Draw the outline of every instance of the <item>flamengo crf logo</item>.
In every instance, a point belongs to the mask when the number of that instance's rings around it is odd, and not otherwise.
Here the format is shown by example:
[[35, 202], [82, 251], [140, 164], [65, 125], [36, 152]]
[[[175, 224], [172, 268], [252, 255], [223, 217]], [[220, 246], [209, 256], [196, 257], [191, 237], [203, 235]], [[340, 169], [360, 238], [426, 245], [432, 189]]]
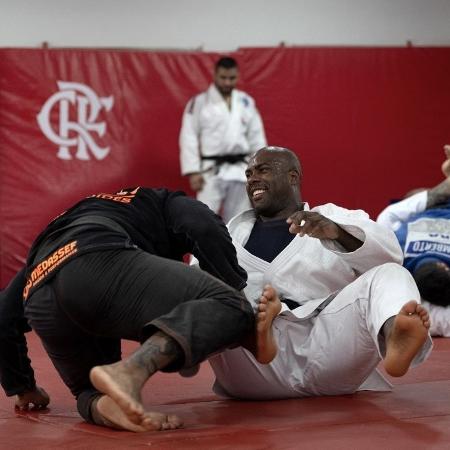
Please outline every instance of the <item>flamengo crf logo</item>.
[[[69, 150], [70, 147], [76, 147], [75, 158], [82, 160], [89, 160], [91, 153], [97, 160], [102, 160], [109, 154], [110, 148], [97, 145], [94, 138], [104, 136], [106, 129], [106, 122], [97, 122], [97, 117], [102, 109], [110, 111], [114, 102], [113, 96], [105, 97], [99, 97], [92, 88], [80, 83], [57, 81], [59, 92], [52, 95], [46, 102], [37, 116], [37, 121], [42, 131], [48, 139], [59, 146], [57, 157], [64, 160], [72, 160], [72, 155]], [[49, 121], [54, 107], [59, 107], [59, 129], [55, 131]], [[77, 116], [74, 121], [69, 118], [70, 107], [76, 111]]]

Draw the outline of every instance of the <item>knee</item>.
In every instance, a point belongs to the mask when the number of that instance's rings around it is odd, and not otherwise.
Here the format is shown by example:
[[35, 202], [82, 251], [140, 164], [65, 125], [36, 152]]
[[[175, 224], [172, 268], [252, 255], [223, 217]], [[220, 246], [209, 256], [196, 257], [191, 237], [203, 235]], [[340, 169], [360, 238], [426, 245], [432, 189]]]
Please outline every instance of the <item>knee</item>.
[[373, 273], [376, 278], [387, 279], [391, 279], [404, 278], [408, 279], [412, 282], [412, 277], [408, 270], [402, 266], [398, 264], [393, 262], [389, 262], [378, 266], [372, 269], [368, 273]]
[[367, 273], [368, 278], [367, 281], [371, 289], [381, 289], [390, 291], [392, 295], [402, 293], [410, 297], [416, 299], [420, 298], [415, 281], [409, 271], [399, 264], [393, 263], [386, 263], [376, 267]]

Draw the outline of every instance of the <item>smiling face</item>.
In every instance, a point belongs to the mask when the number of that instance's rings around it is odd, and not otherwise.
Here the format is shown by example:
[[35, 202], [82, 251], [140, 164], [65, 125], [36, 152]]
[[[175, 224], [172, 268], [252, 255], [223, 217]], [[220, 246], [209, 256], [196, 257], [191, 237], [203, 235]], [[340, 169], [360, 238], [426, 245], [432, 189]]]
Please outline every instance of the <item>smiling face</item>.
[[246, 170], [247, 184], [247, 191], [250, 201], [258, 216], [263, 220], [278, 218], [287, 218], [298, 209], [300, 198], [299, 188], [300, 170], [299, 163], [295, 156], [290, 151], [280, 148], [267, 147], [258, 151], [250, 161]]

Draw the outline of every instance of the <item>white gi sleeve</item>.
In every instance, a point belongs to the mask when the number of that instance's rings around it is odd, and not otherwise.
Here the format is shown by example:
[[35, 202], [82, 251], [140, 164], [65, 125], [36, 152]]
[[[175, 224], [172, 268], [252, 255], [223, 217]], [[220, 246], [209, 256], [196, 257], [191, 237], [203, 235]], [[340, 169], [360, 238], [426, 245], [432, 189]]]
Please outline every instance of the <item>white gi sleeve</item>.
[[422, 191], [403, 200], [388, 206], [378, 215], [376, 222], [394, 231], [395, 231], [414, 214], [424, 211], [426, 208], [428, 197], [428, 191]]
[[198, 110], [198, 96], [191, 99], [186, 106], [182, 119], [182, 124], [179, 138], [180, 152], [180, 163], [182, 175], [186, 175], [199, 172], [201, 168], [200, 139], [200, 132], [196, 115]]
[[328, 203], [316, 210], [337, 224], [350, 234], [363, 242], [363, 245], [353, 252], [347, 252], [337, 241], [331, 240], [321, 240], [323, 246], [337, 255], [341, 258], [358, 273], [363, 273], [374, 267], [386, 263], [391, 262], [402, 264], [403, 260], [403, 252], [393, 231], [389, 230], [373, 221], [369, 218], [368, 214], [361, 210], [347, 210]]

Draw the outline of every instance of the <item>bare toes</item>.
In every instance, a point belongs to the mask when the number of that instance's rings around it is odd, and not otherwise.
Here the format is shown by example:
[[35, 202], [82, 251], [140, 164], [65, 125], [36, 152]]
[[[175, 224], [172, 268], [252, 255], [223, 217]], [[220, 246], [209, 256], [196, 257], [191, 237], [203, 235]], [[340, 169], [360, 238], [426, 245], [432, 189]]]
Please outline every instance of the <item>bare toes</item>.
[[171, 414], [167, 416], [167, 418], [168, 422], [176, 426], [177, 427], [182, 427], [183, 425], [183, 423], [179, 417], [175, 415]]
[[258, 320], [264, 320], [266, 316], [266, 313], [264, 312], [259, 312], [257, 316], [258, 316]]

